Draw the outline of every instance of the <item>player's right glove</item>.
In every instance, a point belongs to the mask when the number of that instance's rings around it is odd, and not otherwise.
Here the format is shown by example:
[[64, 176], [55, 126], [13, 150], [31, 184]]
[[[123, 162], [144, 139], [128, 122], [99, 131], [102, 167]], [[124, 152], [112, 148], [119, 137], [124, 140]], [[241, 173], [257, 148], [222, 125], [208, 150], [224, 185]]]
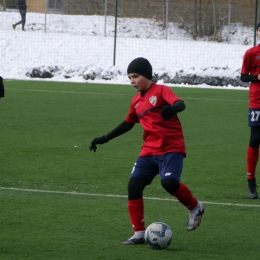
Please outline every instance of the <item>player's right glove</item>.
[[99, 144], [103, 144], [108, 142], [109, 141], [106, 137], [104, 134], [104, 136], [96, 138], [91, 142], [90, 151], [94, 150], [92, 151], [96, 152], [97, 146], [95, 145]]

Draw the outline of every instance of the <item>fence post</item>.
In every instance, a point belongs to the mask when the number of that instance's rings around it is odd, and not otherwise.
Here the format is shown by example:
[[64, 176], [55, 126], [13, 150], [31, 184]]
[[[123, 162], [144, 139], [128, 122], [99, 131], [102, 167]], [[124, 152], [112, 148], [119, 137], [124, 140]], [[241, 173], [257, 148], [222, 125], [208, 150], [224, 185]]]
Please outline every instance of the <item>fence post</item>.
[[165, 36], [167, 40], [168, 34], [168, 0], [166, 0], [165, 3], [165, 10], [166, 8], [165, 13]]
[[3, 11], [6, 11], [6, 0], [3, 0]]
[[106, 37], [106, 27], [107, 13], [107, 0], [105, 0], [105, 17], [104, 30], [104, 37]]
[[231, 14], [231, 4], [229, 4], [228, 7], [228, 41], [229, 43], [230, 35], [230, 28]]
[[48, 0], [45, 0], [45, 17], [44, 30], [45, 34], [46, 32], [46, 28], [47, 14], [47, 4]]
[[115, 22], [114, 37], [114, 53], [113, 62], [113, 66], [115, 66], [116, 52], [116, 39], [117, 35], [116, 37], [117, 33], [117, 24], [118, 8], [118, 0], [116, 0], [115, 9]]
[[254, 46], [256, 46], [256, 34], [257, 24], [257, 20], [258, 6], [258, 0], [255, 0], [255, 19], [254, 34]]

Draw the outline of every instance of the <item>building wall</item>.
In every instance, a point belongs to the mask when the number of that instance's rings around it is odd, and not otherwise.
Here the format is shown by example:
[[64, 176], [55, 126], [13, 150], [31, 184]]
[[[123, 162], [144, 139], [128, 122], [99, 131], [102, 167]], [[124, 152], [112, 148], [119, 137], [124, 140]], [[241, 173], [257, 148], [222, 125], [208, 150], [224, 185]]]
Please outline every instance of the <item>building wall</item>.
[[[214, 3], [221, 4], [225, 4], [230, 3], [232, 6], [232, 8], [254, 8], [255, 6], [255, 0], [218, 0]], [[48, 2], [48, 0], [27, 0], [27, 11], [30, 12], [34, 12], [45, 13], [45, 1]], [[198, 4], [198, 3], [204, 5], [211, 4], [211, 1], [204, 0], [168, 0], [168, 3], [176, 3], [185, 4], [194, 4], [194, 1]], [[158, 3], [163, 4], [164, 0], [141, 0], [142, 3]], [[59, 3], [67, 3], [71, 1], [65, 0], [59, 0]], [[82, 5], [81, 0], [76, 0], [78, 1], [72, 1], [76, 6], [78, 2]], [[114, 0], [110, 0], [107, 2], [111, 3], [114, 3]], [[123, 4], [128, 1], [125, 0], [124, 1], [120, 1], [119, 4], [122, 2]], [[102, 2], [101, 0], [97, 0], [98, 3]]]
[[45, 13], [45, 0], [28, 0], [26, 1], [27, 5], [27, 12], [34, 12]]

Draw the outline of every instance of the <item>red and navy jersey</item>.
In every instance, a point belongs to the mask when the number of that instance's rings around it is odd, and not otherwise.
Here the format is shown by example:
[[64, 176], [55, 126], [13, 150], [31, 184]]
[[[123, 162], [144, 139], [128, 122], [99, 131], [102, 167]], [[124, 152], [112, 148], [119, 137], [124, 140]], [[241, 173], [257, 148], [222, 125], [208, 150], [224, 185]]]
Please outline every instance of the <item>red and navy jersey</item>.
[[186, 155], [184, 139], [182, 128], [181, 124], [177, 115], [166, 121], [162, 118], [161, 114], [163, 106], [168, 105], [173, 105], [176, 101], [181, 100], [168, 86], [160, 85], [154, 83], [143, 95], [140, 93], [136, 94], [132, 100], [126, 119], [126, 122], [131, 124], [140, 123], [144, 129], [143, 136], [144, 143], [139, 156], [159, 155], [171, 152], [179, 152]]
[[[244, 56], [243, 61], [241, 73], [246, 75], [250, 74], [251, 75], [255, 75], [255, 76], [260, 74], [260, 46], [258, 45], [251, 48], [246, 51]], [[256, 82], [251, 82], [250, 86], [249, 87], [249, 108], [260, 108], [260, 82], [258, 81]]]

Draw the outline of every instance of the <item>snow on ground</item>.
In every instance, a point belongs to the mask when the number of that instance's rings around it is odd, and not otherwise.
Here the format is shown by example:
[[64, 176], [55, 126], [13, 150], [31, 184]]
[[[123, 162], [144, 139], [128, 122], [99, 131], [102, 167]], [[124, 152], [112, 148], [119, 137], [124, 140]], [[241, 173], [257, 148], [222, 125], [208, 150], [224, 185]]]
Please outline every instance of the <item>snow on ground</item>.
[[[105, 16], [74, 16], [55, 14], [46, 15], [37, 13], [27, 13], [26, 32], [21, 31], [21, 24], [14, 31], [11, 25], [20, 20], [19, 12], [11, 10], [7, 12], [1, 12], [0, 30], [1, 34], [0, 41], [1, 60], [0, 67], [0, 75], [6, 79], [32, 79], [27, 75], [35, 68], [52, 72], [53, 78], [43, 80], [83, 82], [87, 81], [108, 83], [129, 84], [126, 72], [127, 65], [136, 57], [144, 57], [150, 60], [155, 74], [160, 75], [166, 74], [170, 77], [186, 75], [195, 75], [203, 77], [220, 77], [239, 78], [243, 56], [246, 50], [253, 46], [253, 29], [244, 27], [240, 24], [232, 24], [230, 28], [225, 28], [222, 36], [230, 42], [208, 42], [202, 39], [195, 42], [188, 33], [170, 22], [167, 34], [167, 39], [165, 39], [165, 32], [156, 20], [120, 18], [118, 19], [117, 40], [114, 40], [114, 17], [108, 17], [105, 24]], [[86, 79], [91, 73], [95, 75], [95, 80]], [[111, 77], [109, 81], [102, 79]], [[117, 51], [114, 56], [114, 47]]]

